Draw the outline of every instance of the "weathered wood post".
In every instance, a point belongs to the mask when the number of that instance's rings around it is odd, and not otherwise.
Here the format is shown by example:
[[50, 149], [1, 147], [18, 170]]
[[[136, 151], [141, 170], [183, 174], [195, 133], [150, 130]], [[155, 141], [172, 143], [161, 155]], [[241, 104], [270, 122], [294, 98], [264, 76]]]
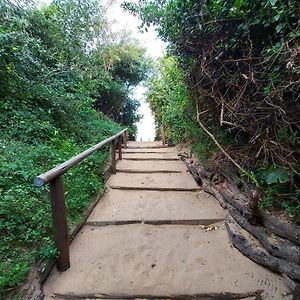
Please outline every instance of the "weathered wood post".
[[124, 148], [127, 148], [127, 132], [126, 130], [123, 134], [123, 138]]
[[122, 160], [122, 139], [121, 135], [118, 139], [118, 150], [119, 160]]
[[165, 132], [163, 124], [161, 127], [161, 136], [162, 144], [165, 145], [166, 143], [166, 139]]
[[116, 174], [116, 140], [113, 140], [111, 143], [111, 162], [112, 170], [112, 174]]
[[50, 192], [51, 202], [53, 221], [53, 225], [55, 245], [59, 252], [59, 256], [57, 262], [57, 269], [60, 271], [65, 271], [70, 268], [69, 246], [68, 235], [68, 230], [67, 221], [65, 200], [64, 193], [64, 186], [63, 175], [57, 177], [50, 182]]
[[[84, 151], [74, 156], [68, 160], [46, 172], [41, 174], [34, 179], [34, 183], [36, 187], [41, 187], [47, 184], [50, 184], [50, 193], [53, 224], [53, 229], [55, 245], [59, 252], [59, 256], [57, 260], [57, 269], [60, 271], [67, 271], [70, 267], [69, 242], [67, 221], [65, 200], [63, 174], [67, 172], [71, 168], [103, 147], [111, 142], [112, 174], [116, 174], [116, 150], [118, 142], [127, 130], [127, 128], [114, 135], [104, 140]], [[119, 153], [122, 157], [122, 149]]]

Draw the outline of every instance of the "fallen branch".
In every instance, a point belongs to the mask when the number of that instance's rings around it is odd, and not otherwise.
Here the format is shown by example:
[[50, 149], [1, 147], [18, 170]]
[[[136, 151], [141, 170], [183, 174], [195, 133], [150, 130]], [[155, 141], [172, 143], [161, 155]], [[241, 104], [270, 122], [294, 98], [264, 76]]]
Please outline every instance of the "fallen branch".
[[225, 189], [215, 185], [214, 187], [222, 196], [225, 200], [227, 202], [232, 206], [241, 212], [244, 217], [249, 220], [250, 218], [251, 220], [251, 212], [248, 207], [247, 204], [247, 198], [240, 194], [233, 193], [228, 190], [225, 190]]
[[214, 196], [217, 200], [222, 208], [227, 208], [227, 204], [224, 200], [223, 196], [214, 188], [212, 187], [207, 183], [203, 185], [203, 191], [204, 191]]
[[[203, 190], [215, 197], [223, 208], [227, 208], [231, 213], [234, 209], [236, 213], [234, 215], [239, 224], [257, 238], [268, 251], [273, 255], [287, 260], [299, 264], [300, 260], [300, 250], [298, 246], [300, 245], [300, 230], [299, 226], [284, 222], [273, 216], [261, 210], [258, 210], [257, 220], [263, 227], [258, 225], [256, 226], [251, 225], [248, 221], [251, 220], [252, 213], [247, 204], [248, 200], [244, 195], [231, 192], [229, 189], [222, 188], [210, 183], [197, 169], [194, 165], [186, 161], [184, 161], [188, 169], [198, 184], [201, 182]], [[268, 238], [272, 233], [276, 235], [272, 237], [273, 242]]]
[[254, 236], [270, 254], [279, 258], [287, 260], [293, 263], [300, 264], [300, 248], [293, 243], [287, 240], [285, 240], [269, 233], [265, 228], [259, 225], [253, 226], [244, 218], [241, 215], [236, 209], [232, 208], [228, 208], [230, 214], [235, 220], [238, 224]]
[[293, 279], [299, 281], [300, 279], [300, 266], [296, 266], [286, 261], [273, 256], [260, 247], [251, 243], [241, 234], [241, 230], [239, 226], [228, 213], [225, 224], [228, 234], [231, 241], [236, 248], [247, 257], [255, 262], [264, 266], [275, 272], [282, 274], [282, 273], [286, 274]]
[[[263, 210], [259, 209], [258, 212], [257, 221], [267, 229], [271, 232], [284, 239], [286, 239], [294, 243], [300, 247], [300, 227], [296, 225], [282, 221], [276, 217], [271, 215]], [[247, 204], [249, 201], [244, 195], [240, 194], [233, 193], [220, 187], [214, 186], [223, 197], [229, 203], [235, 208], [239, 210], [248, 221], [251, 218], [252, 214]]]
[[285, 239], [287, 239], [300, 246], [300, 227], [296, 225], [282, 221], [266, 212], [260, 210], [260, 221], [262, 225], [268, 229], [268, 230]]
[[187, 161], [188, 160], [183, 160], [183, 161], [196, 182], [199, 186], [202, 186], [203, 184], [203, 180], [204, 182], [205, 178], [201, 178], [196, 167], [192, 164]]
[[201, 121], [200, 118], [201, 113], [199, 111], [199, 105], [198, 101], [196, 101], [197, 119], [198, 123], [200, 126], [209, 136], [214, 142], [216, 145], [221, 151], [243, 174], [247, 174], [246, 170], [233, 159], [221, 145], [214, 136], [204, 125]]

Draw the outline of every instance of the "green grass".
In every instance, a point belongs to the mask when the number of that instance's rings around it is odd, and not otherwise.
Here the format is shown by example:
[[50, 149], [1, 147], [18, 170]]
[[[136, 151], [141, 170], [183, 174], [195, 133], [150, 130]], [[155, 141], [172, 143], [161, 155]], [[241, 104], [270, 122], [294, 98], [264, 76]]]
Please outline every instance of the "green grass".
[[[9, 293], [25, 281], [31, 267], [37, 260], [55, 258], [57, 253], [52, 241], [52, 228], [51, 209], [49, 197], [49, 187], [36, 188], [33, 184], [34, 177], [68, 159], [107, 137], [120, 130], [119, 126], [103, 116], [98, 121], [96, 130], [102, 128], [97, 135], [89, 135], [87, 139], [80, 142], [73, 139], [57, 135], [45, 142], [35, 140], [31, 143], [26, 141], [11, 139], [7, 136], [0, 137], [0, 269], [0, 299], [7, 299]], [[91, 202], [93, 198], [104, 186], [102, 172], [108, 158], [108, 148], [95, 153], [71, 169], [64, 175], [65, 183], [67, 213], [69, 229], [79, 223], [84, 212]]]

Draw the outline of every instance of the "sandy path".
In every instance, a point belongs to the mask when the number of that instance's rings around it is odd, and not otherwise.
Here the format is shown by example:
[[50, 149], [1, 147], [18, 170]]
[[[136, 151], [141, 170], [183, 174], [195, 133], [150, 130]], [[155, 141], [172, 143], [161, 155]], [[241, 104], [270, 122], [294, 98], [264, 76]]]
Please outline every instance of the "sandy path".
[[[281, 277], [247, 259], [229, 243], [223, 220], [226, 214], [214, 198], [199, 190], [191, 175], [186, 172], [184, 164], [179, 161], [157, 161], [156, 158], [175, 157], [176, 153], [169, 148], [159, 148], [159, 143], [135, 143], [129, 143], [128, 151], [132, 152], [137, 150], [136, 157], [147, 158], [147, 160], [125, 160], [118, 162], [117, 168], [122, 171], [111, 177], [107, 184], [109, 188], [90, 216], [86, 224], [70, 246], [71, 267], [67, 272], [61, 273], [54, 269], [44, 285], [45, 299], [100, 299], [102, 294], [144, 295], [163, 296], [183, 294], [190, 295], [201, 293], [236, 292], [252, 292], [259, 289], [264, 289], [263, 299], [292, 299], [283, 294], [289, 292]], [[198, 220], [200, 225], [158, 225], [140, 224], [126, 225], [126, 222], [133, 220], [158, 220], [163, 223], [169, 221]], [[123, 225], [103, 226], [104, 222], [121, 221]], [[152, 158], [156, 160], [149, 160], [151, 149], [159, 149]], [[163, 170], [165, 172], [169, 170], [177, 173], [155, 173]], [[200, 224], [212, 224], [205, 226]]]
[[192, 219], [213, 220], [217, 219], [224, 220], [225, 216], [225, 212], [221, 207], [217, 205], [216, 200], [211, 196], [202, 191], [198, 193], [190, 192], [180, 192], [168, 191], [164, 192], [154, 191], [136, 191], [133, 193], [132, 191], [112, 190], [108, 190], [100, 204], [93, 211], [88, 220], [89, 222], [98, 221], [133, 220], [185, 220]]
[[132, 160], [139, 160], [137, 161], [144, 160], [160, 160], [158, 161], [167, 160], [179, 160], [177, 153], [168, 152], [154, 153], [144, 153], [140, 152], [134, 153], [126, 153], [126, 151], [123, 155], [123, 159]]
[[156, 190], [160, 189], [169, 190], [183, 190], [187, 191], [192, 190], [200, 190], [200, 189], [196, 182], [191, 178], [190, 174], [185, 172], [185, 173], [176, 174], [172, 173], [166, 174], [134, 174], [119, 173], [109, 179], [107, 183], [109, 187], [115, 188], [126, 189], [143, 189]]
[[262, 267], [256, 267], [256, 265], [230, 246], [224, 226], [219, 223], [216, 230], [208, 231], [198, 226], [171, 226], [131, 225], [100, 227], [85, 227], [72, 245], [71, 252], [72, 267], [69, 271], [61, 275], [58, 281], [56, 273], [49, 277], [47, 284], [49, 289], [55, 289], [56, 293], [64, 294], [111, 293], [168, 295], [169, 294], [191, 294], [199, 292], [223, 292], [224, 290], [234, 292], [242, 292], [268, 288], [266, 295], [270, 299], [279, 299], [280, 295], [281, 278], [270, 273]]
[[117, 166], [117, 170], [121, 171], [122, 172], [131, 172], [129, 171], [138, 172], [181, 172], [186, 172], [186, 168], [184, 164], [183, 165], [181, 161], [158, 161], [154, 162], [150, 160], [139, 161], [127, 160], [123, 160], [118, 162]]
[[127, 149], [123, 149], [123, 153], [174, 153], [174, 148], [171, 147], [167, 148], [136, 148], [134, 149], [130, 148], [130, 144], [129, 147]]

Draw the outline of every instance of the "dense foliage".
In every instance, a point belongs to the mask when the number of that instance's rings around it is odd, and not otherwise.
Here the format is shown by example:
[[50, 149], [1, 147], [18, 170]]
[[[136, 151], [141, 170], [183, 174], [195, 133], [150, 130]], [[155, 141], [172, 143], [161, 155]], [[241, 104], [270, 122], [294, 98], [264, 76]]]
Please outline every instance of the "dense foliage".
[[[216, 150], [212, 141], [199, 127], [197, 123], [196, 113], [196, 109], [191, 98], [185, 81], [186, 75], [179, 66], [177, 59], [173, 56], [167, 55], [159, 61], [156, 67], [156, 71], [148, 81], [146, 97], [154, 114], [156, 129], [156, 138], [160, 139], [162, 130], [167, 138], [169, 144], [187, 144], [191, 144], [194, 150], [202, 160], [209, 158]], [[222, 138], [223, 142], [228, 142], [225, 133], [219, 132], [217, 128], [215, 129]]]
[[145, 49], [139, 47], [137, 42], [133, 40], [127, 40], [126, 38], [122, 38], [122, 40], [117, 43], [113, 43], [108, 45], [102, 45], [100, 49], [93, 54], [92, 63], [95, 64], [104, 66], [99, 70], [95, 69], [96, 74], [92, 74], [97, 78], [94, 107], [109, 116], [117, 122], [131, 128], [131, 134], [134, 136], [136, 132], [135, 122], [139, 121], [140, 116], [136, 114], [140, 103], [132, 98], [129, 92], [131, 87], [138, 84], [146, 78], [148, 70], [150, 70], [150, 61], [144, 58]]
[[[7, 297], [7, 293], [17, 286], [26, 278], [31, 266], [37, 259], [53, 257], [57, 255], [52, 243], [49, 195], [47, 187], [38, 189], [33, 186], [34, 177], [120, 130], [122, 126], [129, 126], [134, 134], [138, 103], [131, 97], [130, 88], [144, 79], [149, 64], [144, 55], [145, 51], [129, 38], [110, 34], [105, 16], [105, 11], [97, 1], [63, 0], [53, 2], [50, 6], [38, 9], [29, 1], [16, 1], [0, 0], [0, 159], [0, 298]], [[94, 155], [69, 172], [65, 177], [69, 226], [76, 224], [92, 198], [103, 186], [102, 171], [109, 153], [105, 150]]]
[[183, 80], [183, 75], [181, 70], [177, 67], [177, 63], [175, 57], [166, 57], [160, 61], [157, 67], [158, 71], [149, 80], [147, 92], [147, 99], [154, 114], [156, 125], [156, 136], [159, 138], [161, 127], [164, 127], [164, 131], [167, 137], [172, 137], [175, 143], [181, 142], [190, 138], [190, 121], [194, 116], [194, 112], [189, 113], [190, 106], [187, 88]]
[[[144, 25], [155, 24], [161, 37], [169, 43], [169, 51], [177, 58], [178, 64], [183, 71], [184, 77], [193, 106], [201, 121], [219, 140], [224, 145], [230, 136], [232, 141], [227, 150], [231, 157], [248, 171], [247, 175], [254, 181], [265, 187], [267, 191], [261, 203], [268, 209], [274, 205], [284, 209], [299, 220], [300, 196], [299, 178], [300, 168], [299, 164], [300, 128], [299, 120], [300, 112], [300, 81], [300, 35], [299, 0], [265, 0], [258, 1], [246, 0], [206, 0], [196, 1], [167, 0], [161, 1], [141, 0], [136, 4], [126, 2], [123, 7], [140, 16]], [[226, 158], [221, 154], [213, 157], [215, 162], [225, 162]], [[164, 119], [176, 132], [176, 128], [165, 115]], [[178, 102], [176, 108], [186, 101], [184, 93], [182, 102], [177, 95]]]

